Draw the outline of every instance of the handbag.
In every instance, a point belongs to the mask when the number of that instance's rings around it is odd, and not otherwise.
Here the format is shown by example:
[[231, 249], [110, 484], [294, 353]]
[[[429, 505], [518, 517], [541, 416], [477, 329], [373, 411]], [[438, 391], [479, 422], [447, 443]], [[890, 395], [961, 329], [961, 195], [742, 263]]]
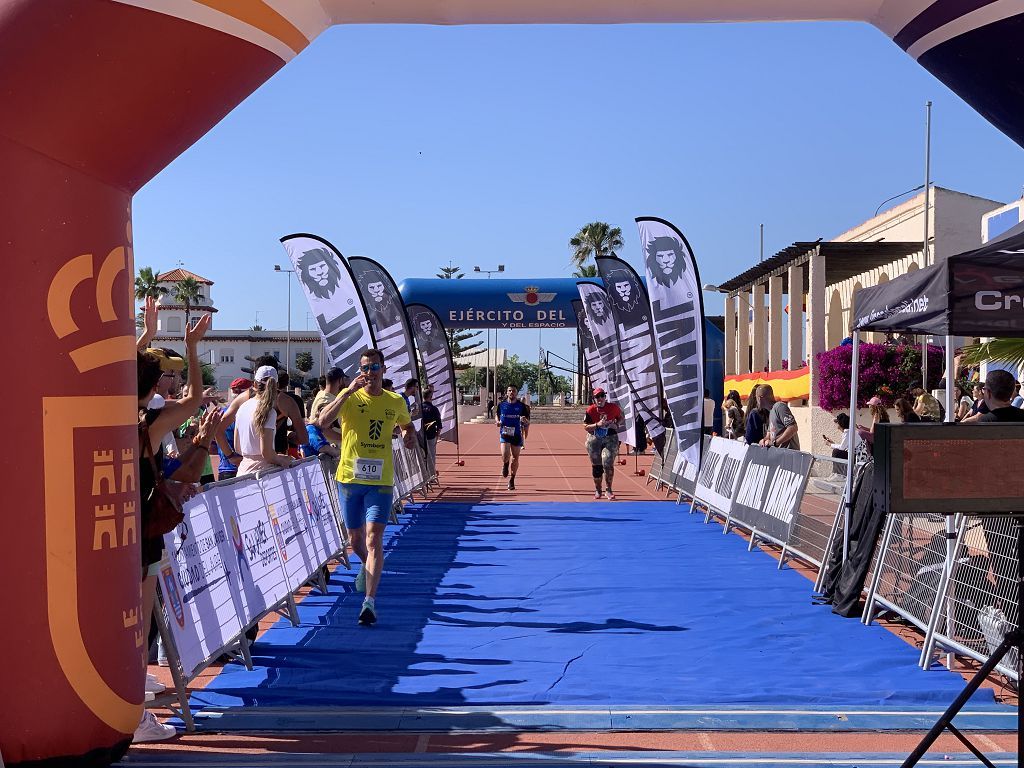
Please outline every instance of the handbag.
[[154, 476], [154, 485], [149, 498], [142, 500], [143, 512], [142, 537], [148, 539], [160, 537], [176, 528], [184, 519], [182, 507], [167, 491], [167, 480], [157, 465], [150, 441], [148, 425], [140, 421], [142, 458], [149, 461]]

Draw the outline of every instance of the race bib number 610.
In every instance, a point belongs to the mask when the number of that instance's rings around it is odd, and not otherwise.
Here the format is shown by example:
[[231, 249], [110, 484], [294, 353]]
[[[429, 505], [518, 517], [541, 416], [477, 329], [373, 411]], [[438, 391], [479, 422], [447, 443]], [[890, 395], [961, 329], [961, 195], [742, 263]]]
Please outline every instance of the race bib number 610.
[[382, 480], [383, 468], [384, 461], [381, 459], [369, 459], [357, 458], [355, 462], [354, 477], [359, 480], [372, 481], [378, 481]]

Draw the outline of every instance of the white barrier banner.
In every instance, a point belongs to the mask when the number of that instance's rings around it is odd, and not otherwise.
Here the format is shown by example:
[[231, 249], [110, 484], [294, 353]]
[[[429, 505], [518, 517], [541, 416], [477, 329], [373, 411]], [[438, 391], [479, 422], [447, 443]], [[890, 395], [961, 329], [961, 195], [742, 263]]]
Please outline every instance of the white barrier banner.
[[323, 466], [317, 458], [300, 463], [287, 472], [293, 476], [307, 520], [316, 559], [322, 565], [342, 551], [344, 544], [336, 519], [333, 513], [332, 498], [324, 474]]
[[695, 497], [724, 514], [730, 513], [743, 459], [748, 447], [745, 443], [714, 436], [711, 440], [697, 475]]
[[211, 513], [204, 495], [198, 495], [184, 506], [184, 520], [175, 530], [164, 535], [165, 555], [160, 565], [159, 582], [168, 618], [168, 624], [186, 676], [190, 678], [212, 657], [238, 637], [242, 629], [232, 594], [230, 571], [235, 563], [225, 558], [227, 537], [221, 521]]
[[214, 521], [219, 521], [227, 535], [224, 547], [224, 559], [230, 578], [237, 613], [243, 626], [247, 626], [289, 595], [290, 591], [282, 569], [272, 527], [269, 521], [263, 494], [255, 477], [250, 477], [226, 485], [210, 488], [201, 494], [209, 507]]
[[740, 482], [735, 493], [731, 513], [734, 518], [783, 544], [789, 540], [793, 520], [800, 506], [813, 460], [809, 454], [783, 448], [766, 448], [752, 444], [747, 451]]
[[259, 474], [259, 480], [266, 503], [266, 513], [273, 531], [275, 540], [290, 591], [294, 592], [326, 561], [329, 555], [320, 560], [315, 546], [308, 515], [301, 496], [297, 477], [291, 469]]

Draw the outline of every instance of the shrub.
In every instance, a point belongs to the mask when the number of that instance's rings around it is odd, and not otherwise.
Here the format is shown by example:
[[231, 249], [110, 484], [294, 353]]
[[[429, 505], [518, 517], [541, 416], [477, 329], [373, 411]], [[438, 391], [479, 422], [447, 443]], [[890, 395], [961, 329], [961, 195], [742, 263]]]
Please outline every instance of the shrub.
[[[921, 346], [893, 345], [861, 343], [860, 348], [858, 387], [858, 407], [865, 407], [871, 397], [878, 396], [886, 407], [891, 407], [896, 399], [907, 394], [914, 386], [920, 386], [921, 374]], [[828, 350], [817, 355], [818, 368], [819, 407], [832, 411], [849, 408], [851, 386], [852, 344]], [[928, 346], [928, 390], [936, 388], [943, 375], [944, 365], [944, 351], [941, 347]]]

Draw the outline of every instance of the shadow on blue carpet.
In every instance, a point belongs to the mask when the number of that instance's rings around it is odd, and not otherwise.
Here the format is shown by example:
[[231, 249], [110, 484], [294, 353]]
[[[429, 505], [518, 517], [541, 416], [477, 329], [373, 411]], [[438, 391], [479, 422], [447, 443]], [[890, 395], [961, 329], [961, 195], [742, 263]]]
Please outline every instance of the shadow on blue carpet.
[[[380, 621], [373, 629], [356, 626], [362, 596], [352, 591], [353, 572], [336, 572], [327, 596], [310, 595], [299, 606], [301, 627], [281, 620], [253, 646], [254, 671], [232, 664], [192, 698], [193, 707], [323, 707], [327, 706], [432, 707], [515, 705], [714, 706], [944, 707], [964, 685], [961, 676], [942, 670], [921, 671], [916, 664], [918, 651], [878, 626], [867, 627], [811, 604], [811, 583], [792, 570], [778, 571], [772, 557], [746, 551], [745, 541], [668, 502], [595, 503], [433, 504], [410, 506], [400, 525], [389, 527], [385, 570], [377, 600]], [[983, 690], [973, 701], [992, 704], [991, 693]]]

